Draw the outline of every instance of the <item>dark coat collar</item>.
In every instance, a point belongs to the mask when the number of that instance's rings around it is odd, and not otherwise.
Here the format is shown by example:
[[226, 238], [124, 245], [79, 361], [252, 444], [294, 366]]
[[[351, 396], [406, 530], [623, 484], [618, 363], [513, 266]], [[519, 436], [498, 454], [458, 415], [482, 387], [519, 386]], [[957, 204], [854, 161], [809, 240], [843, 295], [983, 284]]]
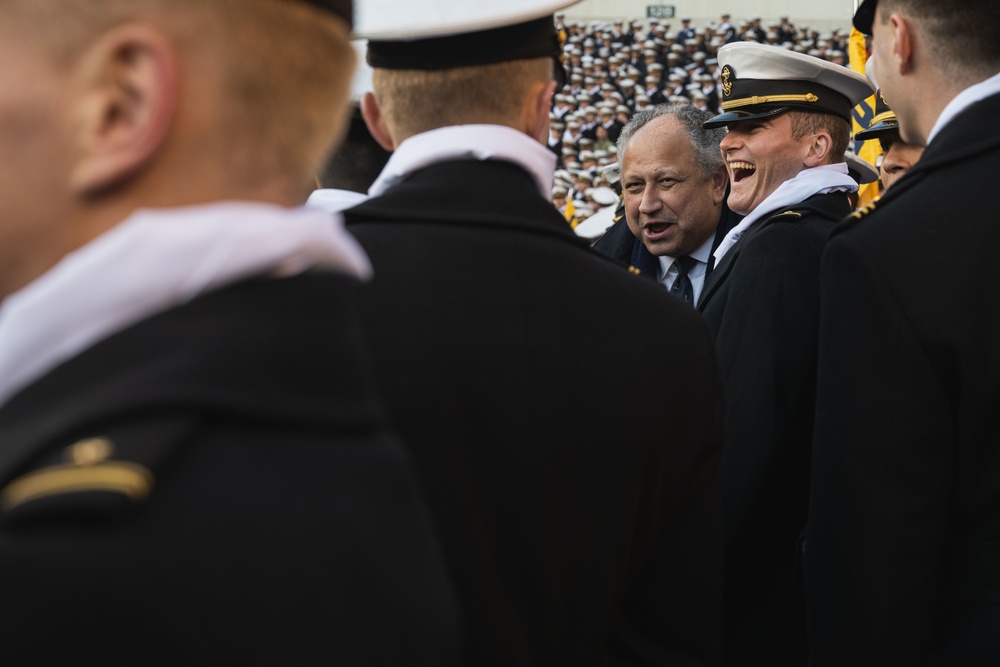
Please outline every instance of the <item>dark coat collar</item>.
[[[60, 438], [98, 435], [85, 431], [102, 425], [169, 414], [200, 415], [238, 415], [246, 421], [294, 420], [304, 425], [346, 424], [366, 428], [382, 418], [380, 406], [375, 399], [365, 359], [358, 359], [362, 335], [353, 314], [353, 280], [332, 274], [307, 274], [283, 280], [252, 280], [207, 294], [189, 303], [154, 316], [104, 340], [61, 365], [11, 398], [0, 411], [0, 484], [39, 449]], [[317, 369], [337, 369], [336, 381]], [[304, 327], [303, 313], [315, 313]]]
[[983, 130], [993, 127], [1000, 116], [1000, 94], [995, 94], [971, 105], [956, 116], [944, 127], [927, 148], [919, 160], [903, 178], [907, 178], [911, 174], [922, 174], [938, 170], [1000, 146], [1000, 133]]
[[938, 134], [924, 152], [916, 164], [887, 191], [883, 197], [861, 211], [834, 232], [841, 233], [853, 227], [875, 208], [882, 208], [919, 185], [926, 177], [942, 169], [946, 169], [986, 152], [996, 150], [1000, 145], [1000, 133], [983, 131], [994, 126], [1000, 114], [1000, 93], [974, 103], [952, 119]]
[[415, 172], [380, 196], [372, 198], [343, 212], [348, 225], [378, 222], [425, 222], [510, 228], [551, 235], [578, 246], [588, 247], [587, 241], [575, 235], [564, 218], [550, 201], [541, 196], [531, 175], [522, 168], [512, 163], [498, 160], [457, 160], [434, 164]]
[[707, 278], [697, 307], [701, 312], [730, 273], [739, 255], [750, 240], [763, 229], [779, 221], [799, 218], [806, 214], [815, 214], [833, 221], [838, 221], [850, 212], [844, 192], [836, 192], [825, 194], [817, 194], [798, 204], [780, 209], [769, 214], [750, 226], [724, 256], [721, 261]]

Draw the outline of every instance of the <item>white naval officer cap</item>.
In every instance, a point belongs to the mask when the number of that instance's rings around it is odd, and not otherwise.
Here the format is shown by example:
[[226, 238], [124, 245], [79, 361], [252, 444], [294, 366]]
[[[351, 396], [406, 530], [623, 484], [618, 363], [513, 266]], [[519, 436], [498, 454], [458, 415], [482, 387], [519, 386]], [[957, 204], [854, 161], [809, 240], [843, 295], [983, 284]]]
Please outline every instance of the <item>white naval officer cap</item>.
[[833, 114], [850, 121], [852, 109], [860, 102], [873, 94], [874, 90], [866, 78], [841, 65], [778, 47], [750, 42], [738, 42], [724, 45], [718, 52], [718, 60], [722, 66], [721, 75], [723, 96], [720, 105], [723, 113], [704, 123], [706, 130], [745, 120], [773, 117], [792, 109]]
[[580, 0], [422, 0], [355, 0], [355, 37], [369, 39], [368, 61], [374, 68], [433, 70], [484, 65], [514, 60], [550, 57], [558, 64], [562, 48], [553, 20], [554, 11], [576, 4]]
[[353, 77], [350, 90], [350, 95], [351, 101], [358, 105], [365, 93], [373, 91], [373, 69], [366, 63], [365, 58], [367, 50], [367, 44], [366, 40], [352, 40], [351, 44], [355, 51], [358, 57], [358, 64]]

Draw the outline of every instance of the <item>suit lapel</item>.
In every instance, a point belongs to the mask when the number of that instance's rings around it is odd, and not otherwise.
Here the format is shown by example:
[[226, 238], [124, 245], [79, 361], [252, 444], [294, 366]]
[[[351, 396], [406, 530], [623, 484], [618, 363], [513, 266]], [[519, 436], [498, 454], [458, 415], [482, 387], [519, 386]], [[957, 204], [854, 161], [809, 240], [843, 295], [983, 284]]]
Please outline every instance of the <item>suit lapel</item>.
[[755, 225], [747, 230], [722, 258], [721, 262], [707, 275], [697, 307], [699, 312], [703, 312], [712, 295], [716, 293], [730, 272], [747, 239], [753, 230], [761, 225]]
[[[711, 248], [711, 254], [707, 265], [706, 274], [706, 282], [715, 268], [715, 261], [714, 253], [717, 249], [727, 234], [738, 225], [744, 217], [733, 212], [729, 209], [728, 205], [724, 200], [720, 220], [716, 230]], [[728, 200], [729, 191], [727, 188], [726, 197]]]
[[[740, 253], [752, 237], [766, 227], [790, 214], [801, 219], [803, 211], [836, 221], [841, 219], [849, 213], [848, 209], [841, 211], [837, 210], [839, 206], [846, 206], [846, 196], [838, 204], [834, 194], [817, 194], [807, 199], [802, 203], [779, 209], [770, 213], [750, 226], [724, 256], [721, 262], [707, 277], [698, 305], [698, 310], [702, 313], [714, 293], [716, 293], [732, 269]], [[729, 221], [733, 224], [726, 233], [736, 226], [742, 218], [741, 216]], [[717, 237], [717, 243], [722, 237]]]

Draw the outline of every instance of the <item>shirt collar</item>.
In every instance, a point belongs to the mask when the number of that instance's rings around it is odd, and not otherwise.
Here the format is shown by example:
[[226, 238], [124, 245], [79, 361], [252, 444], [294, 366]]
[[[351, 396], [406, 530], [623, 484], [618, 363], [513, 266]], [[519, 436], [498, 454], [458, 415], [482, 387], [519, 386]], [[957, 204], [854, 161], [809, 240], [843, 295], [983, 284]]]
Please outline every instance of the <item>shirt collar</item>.
[[[707, 266], [708, 261], [711, 254], [712, 245], [715, 235], [715, 231], [713, 231], [702, 245], [687, 256], [697, 260], [700, 263], [699, 266], [703, 265]], [[677, 258], [665, 256], [659, 256], [660, 268], [660, 273], [658, 277], [661, 281], [665, 278], [669, 270]]]
[[769, 213], [801, 202], [814, 195], [838, 191], [853, 192], [858, 190], [858, 184], [849, 175], [846, 163], [842, 162], [830, 165], [824, 165], [800, 171], [795, 177], [783, 183], [743, 219], [722, 241], [714, 254], [717, 266], [725, 254], [751, 225]]
[[418, 134], [406, 139], [398, 146], [381, 173], [368, 191], [372, 197], [381, 195], [416, 171], [441, 162], [465, 159], [484, 160], [499, 160], [513, 162], [527, 171], [533, 176], [541, 196], [550, 199], [557, 158], [548, 148], [521, 132], [509, 127], [497, 125], [472, 124], [445, 127]]
[[369, 260], [355, 239], [344, 230], [341, 219], [323, 211], [240, 202], [233, 202], [178, 209], [140, 210], [105, 233], [65, 257], [44, 274], [0, 303], [0, 403], [61, 363], [111, 335], [150, 316], [190, 300], [200, 294], [257, 275], [288, 277], [318, 266], [364, 279], [372, 275]]
[[927, 137], [926, 144], [930, 143], [939, 132], [960, 113], [973, 104], [1000, 92], [1000, 73], [993, 76], [962, 91], [946, 105]]

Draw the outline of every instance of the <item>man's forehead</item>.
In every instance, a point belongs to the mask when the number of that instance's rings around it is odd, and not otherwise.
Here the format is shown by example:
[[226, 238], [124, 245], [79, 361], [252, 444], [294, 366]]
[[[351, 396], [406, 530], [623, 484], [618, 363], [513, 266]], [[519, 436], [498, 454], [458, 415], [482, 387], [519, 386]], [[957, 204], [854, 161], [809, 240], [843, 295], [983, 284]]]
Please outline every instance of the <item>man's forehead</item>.
[[623, 180], [642, 180], [649, 179], [654, 180], [666, 176], [678, 178], [684, 177], [693, 165], [690, 160], [675, 160], [667, 162], [665, 157], [658, 160], [624, 162], [622, 168]]
[[727, 132], [733, 131], [738, 132], [747, 132], [755, 130], [765, 131], [780, 130], [786, 126], [790, 129], [790, 116], [786, 113], [782, 113], [773, 117], [756, 118], [733, 122], [726, 126]]

